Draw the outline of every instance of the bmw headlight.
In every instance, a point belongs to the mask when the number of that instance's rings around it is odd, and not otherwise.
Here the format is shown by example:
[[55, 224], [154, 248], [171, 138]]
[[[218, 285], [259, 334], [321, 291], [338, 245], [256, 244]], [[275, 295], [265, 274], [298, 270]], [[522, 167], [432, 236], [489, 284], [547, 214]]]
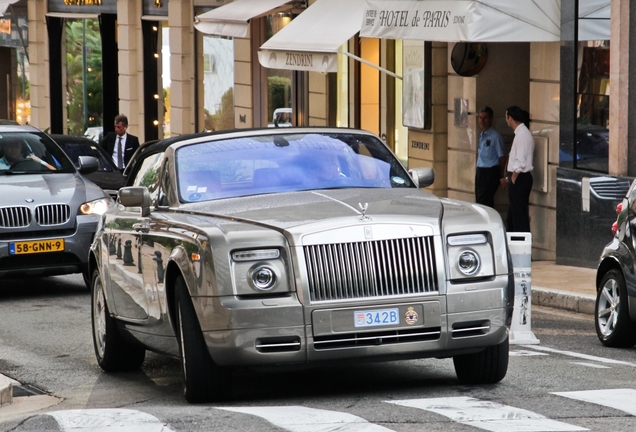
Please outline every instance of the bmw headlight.
[[91, 201], [87, 202], [80, 205], [79, 209], [79, 213], [85, 215], [102, 215], [112, 206], [113, 202], [110, 198], [106, 197]]

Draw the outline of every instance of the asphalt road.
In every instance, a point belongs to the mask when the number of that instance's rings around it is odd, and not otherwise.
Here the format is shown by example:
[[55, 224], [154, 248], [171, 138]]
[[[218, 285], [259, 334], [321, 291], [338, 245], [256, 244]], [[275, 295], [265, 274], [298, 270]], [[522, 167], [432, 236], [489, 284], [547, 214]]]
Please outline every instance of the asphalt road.
[[[106, 374], [97, 366], [93, 352], [90, 328], [90, 296], [79, 275], [66, 277], [2, 282], [0, 289], [0, 372], [21, 382], [20, 394], [43, 393], [56, 397], [56, 404], [42, 410], [10, 416], [6, 407], [0, 408], [0, 431], [93, 431], [100, 427], [105, 431], [212, 431], [373, 431], [550, 431], [563, 430], [634, 431], [636, 410], [636, 349], [606, 349], [597, 341], [592, 317], [533, 307], [532, 329], [541, 344], [529, 346], [512, 346], [508, 375], [499, 385], [467, 386], [458, 384], [451, 359], [433, 359], [301, 369], [240, 370], [234, 373], [232, 399], [222, 404], [190, 405], [182, 397], [177, 360], [149, 353], [142, 369], [133, 373]], [[19, 395], [20, 402], [30, 399]]]

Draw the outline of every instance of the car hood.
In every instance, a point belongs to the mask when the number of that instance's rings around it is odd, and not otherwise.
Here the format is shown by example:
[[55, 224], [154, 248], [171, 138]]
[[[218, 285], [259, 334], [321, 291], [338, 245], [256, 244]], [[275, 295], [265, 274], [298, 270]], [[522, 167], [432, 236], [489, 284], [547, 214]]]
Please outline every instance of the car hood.
[[407, 218], [412, 222], [425, 222], [437, 224], [442, 212], [441, 200], [435, 196], [416, 189], [338, 189], [261, 195], [212, 201], [185, 205], [181, 208], [186, 211], [228, 218], [236, 221], [249, 222], [284, 230], [297, 226], [320, 222], [328, 219], [341, 218], [361, 218], [363, 213], [362, 208], [366, 207], [364, 214], [371, 220], [386, 216]]
[[46, 203], [71, 203], [75, 202], [79, 205], [83, 202], [103, 197], [104, 193], [92, 183], [84, 180], [81, 176], [74, 174], [22, 174], [18, 175], [4, 175], [0, 180], [0, 189], [2, 193], [2, 202], [4, 206], [24, 205], [26, 199], [36, 205]]

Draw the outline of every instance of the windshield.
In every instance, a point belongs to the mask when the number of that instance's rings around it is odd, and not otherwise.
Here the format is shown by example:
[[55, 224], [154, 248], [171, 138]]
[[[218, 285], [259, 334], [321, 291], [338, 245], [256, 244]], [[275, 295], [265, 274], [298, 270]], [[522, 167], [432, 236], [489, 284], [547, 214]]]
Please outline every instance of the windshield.
[[0, 135], [0, 174], [11, 174], [41, 172], [52, 173], [71, 173], [75, 172], [74, 166], [56, 143], [49, 138], [46, 134], [38, 132], [2, 132]]
[[212, 199], [281, 192], [341, 188], [395, 188], [414, 187], [409, 175], [397, 159], [383, 143], [372, 136], [353, 134], [309, 134], [291, 133], [287, 134], [246, 137], [195, 144], [178, 149], [176, 156], [180, 197], [183, 202], [194, 202]]

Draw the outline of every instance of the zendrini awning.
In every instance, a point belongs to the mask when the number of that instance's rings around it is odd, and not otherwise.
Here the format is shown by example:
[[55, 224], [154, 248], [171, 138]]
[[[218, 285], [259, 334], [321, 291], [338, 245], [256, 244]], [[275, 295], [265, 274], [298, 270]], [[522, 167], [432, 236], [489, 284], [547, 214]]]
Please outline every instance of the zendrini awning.
[[363, 14], [364, 0], [318, 0], [261, 46], [258, 56], [260, 64], [269, 68], [324, 72], [336, 72], [338, 68], [337, 56], [340, 47], [360, 30]]
[[251, 19], [273, 13], [291, 1], [291, 0], [234, 0], [234, 1], [204, 13], [195, 17], [194, 27], [202, 33], [214, 35], [243, 38], [247, 38], [249, 34], [249, 24]]
[[11, 1], [0, 1], [0, 17], [3, 17], [7, 10], [11, 4], [17, 3], [18, 0], [15, 0]]
[[[366, 0], [363, 20], [360, 32], [361, 37], [451, 42], [559, 42], [560, 36], [561, 0], [556, 0]], [[610, 0], [581, 0], [579, 4], [579, 40], [602, 40], [609, 39], [610, 25]]]

